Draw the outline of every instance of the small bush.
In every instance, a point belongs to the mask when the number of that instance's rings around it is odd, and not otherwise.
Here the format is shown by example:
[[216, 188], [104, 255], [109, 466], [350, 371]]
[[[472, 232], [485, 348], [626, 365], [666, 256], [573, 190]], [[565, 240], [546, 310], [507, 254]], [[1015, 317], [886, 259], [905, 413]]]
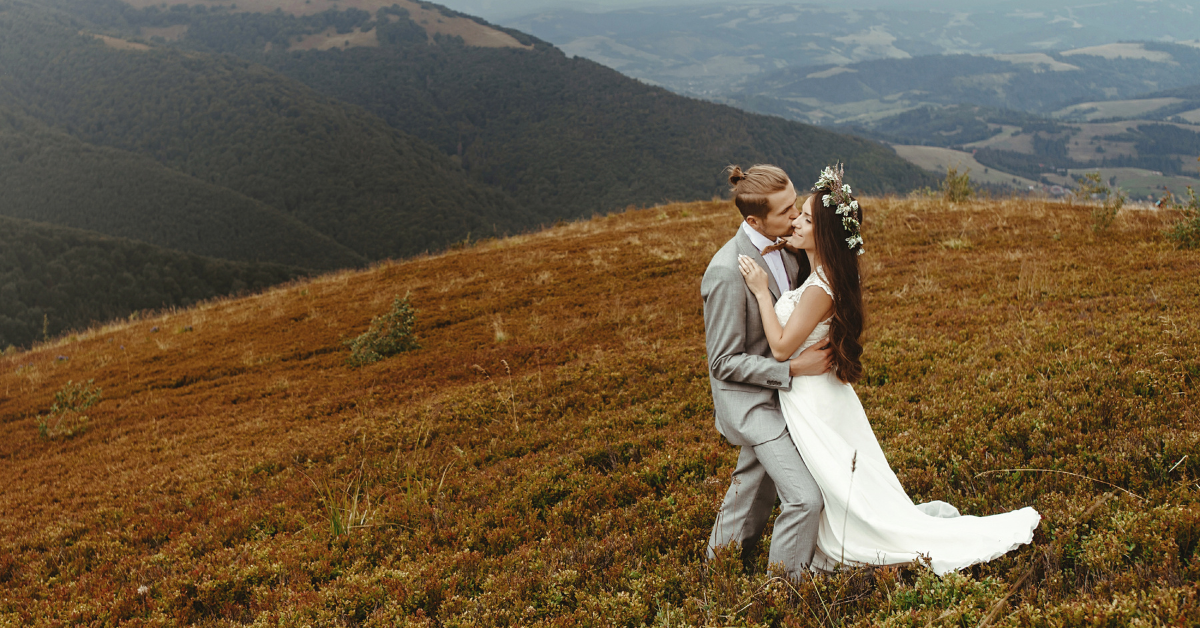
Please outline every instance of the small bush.
[[1103, 183], [1100, 173], [1085, 173], [1082, 178], [1076, 180], [1080, 189], [1079, 194], [1085, 199], [1100, 197], [1101, 204], [1094, 208], [1092, 212], [1092, 228], [1095, 233], [1104, 233], [1113, 223], [1117, 214], [1123, 206], [1126, 200], [1125, 194], [1119, 190], [1115, 191]]
[[373, 363], [399, 353], [421, 348], [414, 334], [416, 310], [412, 306], [407, 295], [403, 298], [395, 297], [391, 311], [386, 314], [372, 319], [369, 329], [364, 333], [348, 343], [351, 349], [351, 355], [348, 361], [353, 367]]
[[89, 380], [85, 383], [75, 383], [69, 380], [55, 395], [55, 400], [46, 416], [38, 416], [37, 423], [40, 436], [46, 440], [60, 437], [70, 437], [85, 431], [89, 420], [82, 412], [100, 401], [102, 390], [94, 385], [94, 380]]
[[947, 176], [942, 182], [939, 188], [945, 200], [954, 203], [967, 201], [973, 196], [974, 190], [970, 182], [969, 175], [970, 170], [968, 169], [959, 175], [956, 167], [949, 167], [947, 171]]
[[1188, 201], [1185, 205], [1172, 197], [1168, 207], [1181, 213], [1180, 219], [1165, 232], [1168, 238], [1174, 241], [1179, 249], [1192, 249], [1200, 247], [1200, 201], [1192, 188], [1188, 186]]

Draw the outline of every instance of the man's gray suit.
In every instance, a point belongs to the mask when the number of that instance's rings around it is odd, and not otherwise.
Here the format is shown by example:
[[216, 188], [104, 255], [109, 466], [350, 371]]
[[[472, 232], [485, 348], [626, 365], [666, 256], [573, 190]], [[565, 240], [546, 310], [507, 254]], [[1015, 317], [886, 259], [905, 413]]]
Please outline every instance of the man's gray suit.
[[[710, 538], [708, 554], [711, 559], [714, 549], [734, 542], [742, 545], [744, 559], [757, 546], [778, 495], [781, 503], [780, 515], [775, 520], [769, 556], [770, 565], [782, 564], [790, 577], [799, 577], [813, 558], [823, 503], [820, 490], [793, 443], [780, 409], [777, 390], [790, 390], [789, 363], [775, 361], [765, 335], [756, 298], [748, 288], [738, 268], [738, 254], [751, 256], [767, 273], [771, 293], [777, 300], [781, 293], [762, 256], [742, 229], [713, 256], [702, 281], [707, 351], [717, 430], [732, 444], [741, 446], [738, 462]], [[790, 254], [781, 253], [789, 276], [795, 278], [799, 265]]]

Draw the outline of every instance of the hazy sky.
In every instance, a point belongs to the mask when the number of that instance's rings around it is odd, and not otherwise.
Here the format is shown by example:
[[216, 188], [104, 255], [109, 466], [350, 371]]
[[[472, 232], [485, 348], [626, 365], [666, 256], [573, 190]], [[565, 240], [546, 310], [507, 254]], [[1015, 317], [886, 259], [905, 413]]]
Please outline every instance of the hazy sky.
[[[1089, 0], [1077, 0], [1073, 2], [1061, 0], [836, 0], [827, 2], [807, 0], [583, 0], [433, 0], [438, 3], [453, 9], [498, 22], [508, 18], [524, 15], [548, 8], [568, 8], [590, 11], [601, 11], [649, 6], [691, 5], [786, 4], [804, 4], [835, 7], [858, 8], [922, 9], [957, 11], [972, 11], [1001, 6], [1044, 9], [1062, 6], [1086, 6]], [[1140, 3], [1149, 4], [1159, 1], [1168, 2], [1174, 0], [1132, 0]], [[1110, 2], [1131, 0], [1106, 0]]]

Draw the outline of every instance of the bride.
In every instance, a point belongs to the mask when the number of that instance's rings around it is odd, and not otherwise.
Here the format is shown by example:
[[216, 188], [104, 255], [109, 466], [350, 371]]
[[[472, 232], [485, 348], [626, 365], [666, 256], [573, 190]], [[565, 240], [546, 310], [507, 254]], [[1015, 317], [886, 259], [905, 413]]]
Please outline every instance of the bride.
[[782, 362], [828, 337], [832, 348], [832, 368], [826, 375], [793, 377], [791, 389], [778, 394], [790, 435], [821, 490], [824, 500], [813, 567], [830, 571], [840, 563], [881, 565], [905, 563], [928, 556], [933, 570], [940, 575], [993, 559], [1031, 540], [1041, 516], [1031, 507], [989, 516], [961, 516], [955, 507], [940, 501], [914, 505], [890, 467], [853, 388], [862, 375], [860, 335], [864, 323], [857, 257], [863, 253], [861, 231], [862, 209], [842, 180], [842, 167], [825, 169], [793, 224], [794, 232], [786, 244], [806, 253], [811, 273], [797, 289], [784, 293], [773, 305], [766, 272], [751, 257], [739, 257], [740, 270], [759, 305], [765, 332], [775, 359]]

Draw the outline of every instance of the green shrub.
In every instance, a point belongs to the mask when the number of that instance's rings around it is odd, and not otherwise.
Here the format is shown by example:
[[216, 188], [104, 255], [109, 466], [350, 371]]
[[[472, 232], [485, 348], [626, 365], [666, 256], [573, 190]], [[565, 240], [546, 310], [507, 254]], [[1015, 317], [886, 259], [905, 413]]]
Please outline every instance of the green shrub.
[[89, 420], [82, 412], [99, 402], [101, 398], [101, 388], [94, 386], [94, 380], [89, 380], [85, 383], [75, 383], [69, 380], [55, 395], [55, 400], [46, 416], [39, 415], [37, 421], [40, 436], [46, 440], [60, 437], [70, 437], [85, 431]]
[[969, 175], [970, 170], [968, 169], [961, 174], [958, 174], [957, 168], [952, 166], [948, 168], [946, 177], [942, 182], [939, 187], [945, 200], [951, 202], [961, 202], [969, 200], [974, 195], [974, 190], [970, 182]]
[[1189, 201], [1185, 204], [1178, 202], [1175, 198], [1171, 197], [1169, 208], [1179, 211], [1181, 215], [1180, 219], [1165, 232], [1168, 238], [1174, 241], [1178, 248], [1191, 249], [1200, 247], [1200, 202], [1191, 186], [1187, 186]]
[[348, 343], [351, 349], [351, 355], [347, 362], [354, 366], [360, 366], [378, 361], [399, 353], [420, 348], [414, 333], [416, 311], [412, 306], [407, 295], [403, 298], [395, 297], [391, 311], [386, 314], [372, 319], [369, 329], [364, 333]]
[[1126, 200], [1125, 194], [1119, 190], [1115, 191], [1108, 186], [1103, 184], [1100, 173], [1085, 173], [1077, 182], [1079, 186], [1079, 195], [1086, 199], [1100, 197], [1101, 203], [1092, 210], [1092, 228], [1094, 232], [1099, 233], [1105, 232], [1113, 223], [1117, 214], [1123, 206]]

